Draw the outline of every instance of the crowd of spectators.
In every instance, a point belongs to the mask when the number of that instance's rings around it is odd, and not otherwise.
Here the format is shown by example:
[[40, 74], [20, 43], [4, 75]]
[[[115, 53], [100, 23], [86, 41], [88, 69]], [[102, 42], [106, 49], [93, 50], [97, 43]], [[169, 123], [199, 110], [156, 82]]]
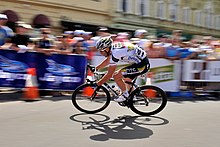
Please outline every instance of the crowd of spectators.
[[149, 35], [148, 31], [141, 29], [137, 30], [132, 34], [128, 32], [120, 32], [116, 34], [111, 34], [107, 27], [100, 27], [94, 32], [89, 32], [85, 30], [64, 31], [63, 33], [56, 36], [53, 33], [50, 28], [41, 28], [39, 36], [31, 36], [30, 33], [33, 29], [32, 26], [24, 22], [17, 22], [16, 25], [15, 31], [6, 26], [7, 20], [7, 16], [3, 14], [0, 14], [0, 49], [9, 49], [14, 50], [18, 52], [24, 52], [30, 50], [39, 52], [48, 55], [55, 53], [64, 54], [82, 54], [86, 55], [89, 62], [92, 60], [94, 55], [99, 55], [95, 47], [96, 41], [101, 37], [107, 36], [111, 36], [114, 42], [130, 42], [138, 45], [144, 49], [147, 53], [149, 58], [164, 58], [172, 60], [183, 59], [181, 60], [192, 59], [219, 60], [220, 60], [220, 40], [216, 39], [211, 36], [205, 36], [198, 38], [194, 38], [190, 40], [185, 39], [182, 34], [182, 30], [173, 30], [172, 34], [167, 34], [163, 33], [156, 36]]

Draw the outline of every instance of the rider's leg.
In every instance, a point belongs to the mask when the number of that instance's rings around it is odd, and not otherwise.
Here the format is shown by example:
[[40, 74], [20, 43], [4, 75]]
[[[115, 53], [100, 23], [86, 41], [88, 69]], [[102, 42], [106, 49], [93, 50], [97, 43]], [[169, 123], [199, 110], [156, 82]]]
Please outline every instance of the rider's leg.
[[122, 91], [122, 95], [115, 99], [114, 100], [118, 102], [120, 102], [125, 101], [128, 96], [129, 98], [129, 94], [127, 90], [126, 85], [123, 79], [124, 78], [121, 72], [121, 70], [119, 71], [115, 74], [113, 76], [114, 80], [118, 86], [121, 90]]
[[121, 90], [123, 92], [127, 91], [126, 85], [123, 79], [124, 79], [123, 75], [122, 75], [121, 71], [122, 70], [118, 71], [113, 75], [114, 80], [118, 86]]
[[121, 72], [122, 71], [119, 71], [113, 75], [113, 77], [116, 83], [121, 90], [122, 91], [122, 95], [121, 95], [118, 97], [113, 100], [117, 102], [122, 102], [126, 100], [126, 99], [129, 95], [127, 90], [126, 85], [123, 79], [124, 78]]
[[[131, 85], [132, 84], [127, 84], [132, 82], [132, 79], [128, 78], [124, 78], [124, 79], [126, 86], [127, 89], [130, 93]], [[132, 88], [131, 92], [132, 92], [134, 88]], [[127, 82], [129, 83], [126, 83]]]

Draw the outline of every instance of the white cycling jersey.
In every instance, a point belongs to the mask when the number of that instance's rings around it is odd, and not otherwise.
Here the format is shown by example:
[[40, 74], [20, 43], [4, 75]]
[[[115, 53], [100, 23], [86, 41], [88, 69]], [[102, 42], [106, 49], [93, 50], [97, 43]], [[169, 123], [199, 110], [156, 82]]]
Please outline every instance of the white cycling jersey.
[[115, 64], [120, 61], [130, 63], [135, 63], [137, 64], [141, 62], [147, 55], [145, 51], [141, 48], [140, 47], [129, 42], [116, 42], [118, 43], [113, 43], [111, 50], [112, 55], [111, 53], [110, 65]]

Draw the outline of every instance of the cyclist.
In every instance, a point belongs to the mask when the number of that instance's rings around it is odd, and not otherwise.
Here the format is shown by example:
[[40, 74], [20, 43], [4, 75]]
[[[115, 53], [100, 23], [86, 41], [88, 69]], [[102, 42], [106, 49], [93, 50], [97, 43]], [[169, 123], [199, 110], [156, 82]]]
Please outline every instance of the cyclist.
[[[98, 70], [104, 67], [108, 66], [108, 70], [106, 74], [99, 80], [96, 82], [97, 86], [99, 86], [106, 82], [113, 76], [114, 80], [120, 89], [121, 89], [122, 93], [118, 98], [114, 99], [117, 102], [121, 102], [126, 100], [126, 99], [129, 95], [124, 80], [125, 78], [131, 80], [140, 75], [145, 73], [149, 70], [150, 66], [147, 56], [146, 52], [141, 48], [129, 42], [121, 42], [113, 43], [113, 42], [110, 36], [106, 37], [104, 37], [99, 39], [96, 44], [96, 48], [100, 51], [100, 54], [106, 57], [98, 66], [96, 66], [94, 70]], [[129, 63], [129, 65], [117, 71], [116, 72], [117, 63], [120, 61]]]

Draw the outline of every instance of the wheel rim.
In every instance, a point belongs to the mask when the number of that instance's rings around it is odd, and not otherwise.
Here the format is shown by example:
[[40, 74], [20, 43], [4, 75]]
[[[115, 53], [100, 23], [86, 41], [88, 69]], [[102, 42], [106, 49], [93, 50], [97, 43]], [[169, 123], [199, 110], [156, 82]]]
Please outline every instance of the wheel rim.
[[132, 98], [129, 103], [130, 103], [131, 110], [138, 114], [143, 115], [153, 115], [160, 112], [165, 106], [167, 102], [167, 98], [165, 93], [164, 92], [164, 91], [157, 87], [153, 86], [144, 86], [137, 89], [133, 92], [131, 96]]
[[107, 91], [104, 87], [100, 87], [98, 91], [95, 93], [97, 93], [94, 98], [92, 95], [93, 95], [96, 88], [95, 86], [88, 84], [82, 86], [77, 88], [73, 94], [72, 99], [73, 105], [79, 110], [83, 112], [90, 113], [95, 113], [103, 110], [108, 106], [110, 102], [109, 97], [110, 97], [108, 92]]

